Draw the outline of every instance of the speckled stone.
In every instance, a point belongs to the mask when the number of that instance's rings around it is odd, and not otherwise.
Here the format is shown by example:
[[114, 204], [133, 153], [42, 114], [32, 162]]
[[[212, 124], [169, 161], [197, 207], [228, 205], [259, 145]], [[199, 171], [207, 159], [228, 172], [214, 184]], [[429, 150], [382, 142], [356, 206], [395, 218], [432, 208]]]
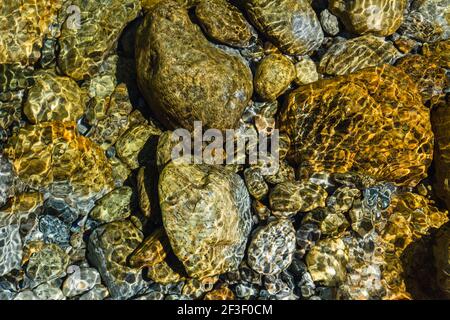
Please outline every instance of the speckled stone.
[[257, 68], [254, 80], [254, 87], [257, 94], [264, 100], [269, 101], [273, 101], [286, 91], [290, 84], [295, 79], [296, 73], [294, 65], [290, 59], [280, 54], [271, 54], [262, 60]]
[[29, 89], [23, 111], [31, 123], [51, 121], [77, 121], [84, 113], [87, 95], [78, 85], [75, 81], [68, 77], [57, 76], [53, 71], [47, 70], [40, 70], [34, 74], [34, 85]]
[[299, 165], [298, 177], [310, 177], [312, 172], [344, 173], [350, 171], [360, 173], [382, 181], [392, 181], [399, 185], [414, 186], [425, 177], [432, 158], [433, 140], [428, 110], [422, 103], [422, 99], [413, 81], [399, 69], [388, 65], [377, 68], [369, 68], [353, 74], [326, 80], [322, 80], [310, 85], [302, 87], [290, 94], [279, 117], [280, 131], [288, 134], [291, 138], [292, 144], [287, 159]]
[[127, 299], [137, 294], [145, 285], [140, 269], [127, 267], [127, 258], [143, 240], [143, 234], [128, 220], [109, 223], [96, 228], [89, 238], [87, 258], [94, 267], [100, 272], [103, 282], [107, 287], [113, 299]]
[[109, 222], [126, 219], [131, 213], [131, 206], [132, 188], [124, 186], [119, 188], [115, 189], [97, 201], [95, 206], [90, 213], [90, 217], [98, 221], [107, 223]]
[[157, 4], [144, 21], [138, 31], [136, 59], [139, 86], [144, 96], [158, 118], [168, 129], [180, 128], [193, 129], [193, 120], [202, 121], [204, 127], [221, 129], [234, 128], [242, 114], [252, 94], [252, 76], [250, 70], [239, 56], [228, 53], [221, 49], [215, 47], [207, 41], [200, 28], [191, 22], [187, 8], [173, 1], [164, 1]]
[[44, 283], [40, 285], [33, 289], [33, 293], [36, 295], [39, 300], [65, 300], [65, 297], [62, 291], [56, 284], [48, 283]]
[[391, 42], [386, 41], [382, 38], [368, 35], [344, 41], [340, 41], [330, 47], [328, 51], [322, 56], [319, 66], [319, 72], [331, 75], [342, 75], [351, 73], [365, 68], [377, 66], [387, 63], [392, 65], [400, 56], [400, 54]]
[[[97, 72], [100, 65], [113, 48], [124, 27], [138, 16], [141, 9], [139, 0], [127, 0], [123, 1], [107, 0], [92, 1], [76, 0], [70, 4], [78, 7], [81, 21], [80, 25], [76, 25], [76, 17], [70, 16], [63, 26], [60, 36], [58, 40], [60, 51], [58, 57], [58, 66], [65, 74], [77, 81], [92, 77]], [[68, 10], [68, 7], [63, 8]]]
[[219, 167], [204, 165], [177, 165], [171, 162], [162, 171], [159, 181], [159, 195], [164, 225], [174, 252], [183, 264], [191, 277], [198, 278], [220, 274], [237, 268], [243, 257], [246, 243], [252, 226], [249, 195], [241, 178], [237, 175]]
[[244, 170], [244, 176], [246, 185], [249, 192], [254, 198], [259, 200], [266, 196], [269, 192], [269, 188], [267, 184], [264, 179], [264, 177], [261, 172], [258, 168], [248, 168]]
[[324, 9], [320, 14], [320, 20], [323, 30], [328, 34], [332, 36], [336, 36], [340, 31], [338, 18], [329, 11], [330, 10]]
[[203, 30], [209, 36], [214, 40], [224, 44], [236, 47], [248, 47], [251, 43], [253, 33], [249, 24], [245, 19], [244, 15], [234, 6], [225, 0], [203, 0], [195, 8], [195, 13]]
[[8, 159], [0, 152], [0, 207], [4, 205], [9, 197], [13, 195], [14, 191], [14, 187], [15, 175], [12, 165]]
[[295, 231], [293, 225], [289, 220], [282, 219], [280, 220], [275, 220], [257, 230], [253, 236], [248, 251], [248, 256], [247, 260], [250, 267], [255, 271], [261, 274], [268, 275], [277, 274], [288, 268], [291, 263], [295, 249]]
[[321, 45], [324, 35], [319, 21], [314, 11], [311, 7], [310, 2], [306, 0], [253, 0], [245, 2], [245, 6], [250, 19], [260, 32], [265, 35], [283, 52], [290, 55], [301, 55], [315, 50]]
[[349, 1], [345, 0], [331, 0], [329, 6], [331, 11], [339, 17], [345, 25], [348, 30], [361, 35], [362, 34], [370, 33], [379, 36], [387, 36], [393, 34], [399, 27], [403, 21], [403, 17], [404, 11], [407, 5], [407, 0], [365, 0], [361, 1], [357, 0], [353, 0]]
[[307, 56], [303, 56], [300, 61], [295, 64], [296, 74], [295, 82], [299, 85], [304, 85], [315, 82], [319, 79], [319, 75], [317, 71], [317, 68], [315, 63], [311, 58]]

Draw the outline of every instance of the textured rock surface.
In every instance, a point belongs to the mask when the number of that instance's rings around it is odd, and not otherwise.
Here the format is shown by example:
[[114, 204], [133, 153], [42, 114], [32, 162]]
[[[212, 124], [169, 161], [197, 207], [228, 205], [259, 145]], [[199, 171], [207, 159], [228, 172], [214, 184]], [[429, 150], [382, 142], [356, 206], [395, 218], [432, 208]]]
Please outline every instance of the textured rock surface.
[[361, 1], [357, 0], [331, 0], [329, 5], [332, 12], [338, 16], [346, 26], [348, 30], [362, 35], [363, 34], [369, 33], [380, 36], [387, 36], [393, 34], [400, 26], [403, 20], [403, 14], [407, 4], [407, 0], [365, 0]]
[[420, 95], [414, 83], [400, 70], [386, 65], [381, 67], [366, 69], [350, 75], [322, 81], [302, 87], [290, 94], [280, 116], [280, 129], [291, 137], [292, 145], [288, 158], [299, 165], [299, 174], [308, 176], [313, 172], [342, 172], [353, 171], [363, 173], [379, 180], [393, 181], [400, 185], [414, 186], [425, 177], [427, 169], [431, 162], [433, 149], [433, 138], [428, 111], [422, 104]]
[[252, 226], [249, 195], [241, 178], [234, 174], [218, 167], [203, 165], [176, 165], [172, 162], [166, 166], [161, 174], [159, 182], [159, 195], [164, 225], [174, 252], [181, 261], [191, 277], [199, 278], [223, 273], [237, 268], [243, 257], [246, 243]]
[[136, 249], [129, 258], [129, 262], [130, 266], [135, 268], [152, 267], [162, 262], [166, 259], [167, 255], [167, 249], [169, 245], [168, 238], [165, 234], [163, 229], [158, 229], [143, 241]]
[[29, 90], [27, 100], [24, 106], [24, 112], [30, 122], [34, 123], [50, 121], [75, 121], [79, 119], [84, 112], [87, 95], [79, 87], [75, 81], [67, 77], [58, 76], [52, 71], [37, 71], [34, 76], [34, 84]]
[[40, 55], [39, 50], [41, 47], [44, 36], [50, 33], [50, 25], [56, 17], [56, 14], [61, 6], [62, 1], [57, 0], [53, 1], [33, 0], [28, 0], [24, 1], [18, 0], [2, 1], [0, 8], [0, 64], [18, 63], [25, 64], [34, 64], [38, 60]]
[[138, 74], [138, 84], [147, 101], [161, 122], [169, 128], [183, 127], [192, 130], [194, 120], [202, 121], [205, 127], [221, 129], [234, 128], [252, 94], [251, 72], [240, 57], [226, 52], [213, 46], [204, 37], [199, 27], [193, 24], [190, 20], [187, 9], [173, 1], [159, 3], [146, 18], [138, 32], [137, 43], [136, 62]]
[[248, 249], [248, 263], [251, 268], [257, 272], [266, 275], [278, 274], [284, 270], [291, 264], [295, 248], [295, 231], [292, 223], [288, 220], [281, 219], [272, 221], [266, 226], [262, 227], [255, 232]]
[[316, 246], [311, 249], [306, 258], [307, 266], [312, 278], [315, 282], [319, 282], [329, 286], [332, 286], [344, 281], [346, 274], [346, 269], [345, 269], [348, 258], [348, 250], [344, 243], [341, 239], [335, 239], [331, 238], [320, 241]]
[[273, 211], [280, 212], [281, 215], [290, 215], [299, 212], [307, 212], [325, 206], [325, 201], [328, 195], [326, 191], [321, 186], [311, 183], [295, 182], [287, 181], [276, 185], [271, 191], [269, 198], [270, 206]]
[[299, 85], [303, 85], [315, 82], [319, 79], [319, 75], [318, 74], [316, 65], [312, 59], [307, 56], [304, 56], [300, 61], [295, 64], [296, 72], [296, 77], [295, 82]]
[[420, 55], [414, 54], [416, 55], [409, 55], [399, 60], [396, 66], [401, 69], [413, 79], [418, 87], [423, 99], [424, 104], [428, 102], [432, 105], [438, 103], [445, 95], [445, 91], [449, 84], [449, 80], [445, 69], [442, 68], [433, 60]]
[[145, 165], [145, 160], [149, 160], [143, 155], [150, 153], [148, 149], [151, 145], [152, 139], [156, 138], [161, 132], [160, 130], [150, 125], [146, 124], [140, 124], [131, 128], [124, 133], [117, 141], [116, 145], [115, 145], [118, 157], [131, 169], [137, 169], [142, 161]]
[[92, 289], [96, 285], [100, 284], [101, 280], [100, 275], [96, 269], [92, 268], [81, 268], [77, 266], [73, 265], [68, 268], [69, 275], [64, 281], [62, 287], [62, 291], [67, 298], [68, 298], [80, 295]]
[[291, 60], [288, 58], [280, 54], [272, 54], [263, 59], [257, 68], [254, 80], [254, 85], [255, 91], [263, 100], [272, 101], [274, 100], [284, 93], [290, 84], [295, 78], [296, 74], [296, 70]]
[[443, 105], [432, 111], [432, 118], [433, 131], [435, 135], [435, 155], [434, 159], [435, 163], [435, 192], [446, 204], [448, 209], [450, 207], [450, 186], [449, 182], [450, 176], [450, 154], [449, 150], [450, 142], [450, 132], [449, 128], [450, 114], [448, 106]]
[[60, 48], [60, 52], [58, 56], [58, 65], [65, 74], [76, 80], [81, 80], [92, 77], [98, 70], [99, 66], [114, 47], [115, 43], [126, 24], [137, 17], [141, 8], [139, 0], [129, 0], [123, 1], [109, 0], [91, 1], [77, 0], [71, 2], [71, 5], [78, 7], [80, 18], [79, 26], [74, 19], [67, 20], [62, 29], [61, 34], [58, 40]]
[[90, 197], [95, 194], [111, 188], [111, 170], [104, 154], [99, 148], [88, 139], [77, 134], [75, 122], [47, 122], [22, 128], [17, 134], [9, 140], [9, 146], [5, 151], [20, 179], [33, 188], [43, 188], [62, 197], [69, 196], [86, 196]]
[[145, 286], [140, 269], [131, 268], [127, 266], [127, 258], [143, 240], [143, 235], [129, 220], [109, 223], [96, 228], [89, 238], [87, 257], [94, 267], [99, 271], [103, 281], [108, 288], [112, 298], [117, 299], [127, 299], [137, 294]]
[[96, 206], [92, 210], [90, 213], [90, 217], [98, 221], [107, 223], [113, 221], [126, 219], [131, 213], [131, 205], [132, 189], [129, 187], [122, 187], [114, 190], [107, 194], [96, 202]]
[[309, 1], [305, 0], [250, 0], [245, 3], [247, 12], [251, 20], [261, 33], [265, 35], [283, 52], [290, 55], [301, 55], [317, 49], [322, 43], [324, 36], [320, 23], [315, 13], [311, 7]]
[[444, 40], [450, 37], [450, 21], [449, 17], [450, 13], [450, 6], [448, 0], [413, 0], [411, 6], [411, 11], [405, 16], [405, 20], [399, 31], [405, 35], [417, 40], [427, 42], [434, 42], [440, 40]]
[[323, 30], [327, 33], [332, 36], [334, 36], [338, 34], [340, 30], [339, 27], [339, 23], [338, 18], [329, 11], [330, 10], [324, 9], [320, 14], [320, 20]]
[[368, 35], [344, 41], [341, 41], [333, 45], [323, 56], [320, 62], [319, 71], [330, 75], [342, 75], [351, 73], [368, 67], [372, 67], [384, 64], [385, 63], [392, 64], [400, 57], [400, 53], [396, 49], [392, 43], [385, 41], [383, 38]]
[[205, 33], [213, 39], [221, 43], [237, 47], [245, 47], [250, 46], [253, 34], [250, 26], [241, 12], [235, 7], [225, 0], [206, 0], [200, 2], [195, 9], [195, 13]]
[[35, 284], [39, 284], [60, 278], [66, 275], [65, 271], [69, 262], [69, 257], [58, 245], [52, 244], [46, 244], [36, 252], [32, 253], [27, 264], [26, 273]]

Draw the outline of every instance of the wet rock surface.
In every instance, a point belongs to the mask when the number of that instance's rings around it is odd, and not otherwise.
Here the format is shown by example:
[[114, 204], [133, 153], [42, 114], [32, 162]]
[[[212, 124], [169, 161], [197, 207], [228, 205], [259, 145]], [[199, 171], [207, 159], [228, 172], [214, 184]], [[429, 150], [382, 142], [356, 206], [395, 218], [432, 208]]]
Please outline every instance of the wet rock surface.
[[[449, 215], [450, 201], [448, 153], [450, 41], [449, 0], [366, 0], [362, 1], [252, 0], [91, 0], [57, 1], [13, 0], [0, 3], [0, 300], [99, 300], [124, 299], [147, 300], [333, 300], [449, 299]], [[186, 150], [185, 164], [172, 160], [172, 151], [182, 145]], [[212, 132], [223, 132], [223, 138], [210, 138]], [[202, 121], [203, 131], [193, 125], [195, 121]]]
[[[161, 174], [158, 187], [163, 220], [165, 228], [174, 252], [184, 265], [188, 274], [195, 278], [215, 275], [236, 269], [243, 258], [246, 244], [252, 225], [249, 195], [241, 178], [235, 174], [216, 167], [203, 165], [195, 166], [171, 164], [167, 165]], [[184, 190], [190, 190], [189, 194]], [[221, 244], [217, 248], [215, 244]]]
[[[428, 112], [415, 85], [409, 77], [397, 69], [387, 65], [377, 68], [369, 68], [350, 75], [317, 82], [309, 86], [301, 87], [290, 95], [280, 117], [280, 126], [291, 138], [293, 144], [288, 158], [300, 165], [300, 170], [317, 172], [324, 171], [340, 172], [349, 171], [361, 171], [378, 179], [392, 181], [402, 185], [415, 185], [426, 176], [426, 171], [431, 163], [433, 144], [433, 139]], [[370, 128], [378, 122], [376, 131]], [[416, 133], [410, 135], [406, 134], [411, 130]], [[378, 146], [384, 151], [378, 153]], [[338, 101], [347, 101], [343, 105]], [[365, 95], [367, 100], [361, 100]], [[386, 117], [387, 112], [392, 116]], [[323, 131], [327, 127], [331, 130]], [[355, 94], [355, 99], [350, 97]], [[370, 108], [371, 112], [366, 112]]]
[[[200, 28], [191, 22], [186, 8], [172, 1], [159, 3], [147, 17], [138, 32], [137, 43], [137, 59], [138, 83], [146, 99], [161, 121], [171, 128], [183, 127], [189, 129], [193, 129], [193, 120], [203, 121], [203, 126], [220, 129], [234, 128], [252, 94], [251, 73], [241, 57], [229, 53], [210, 44], [203, 35]], [[185, 53], [187, 47], [189, 55]]]

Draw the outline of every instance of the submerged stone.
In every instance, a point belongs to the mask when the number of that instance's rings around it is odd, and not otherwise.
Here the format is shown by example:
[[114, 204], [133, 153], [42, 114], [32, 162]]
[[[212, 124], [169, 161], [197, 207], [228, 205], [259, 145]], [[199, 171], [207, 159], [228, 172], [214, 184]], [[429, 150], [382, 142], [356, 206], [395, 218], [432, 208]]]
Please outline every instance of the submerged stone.
[[399, 69], [387, 65], [376, 68], [369, 68], [350, 75], [316, 82], [310, 85], [301, 87], [289, 95], [279, 118], [280, 131], [287, 133], [292, 141], [288, 159], [299, 166], [300, 177], [308, 177], [314, 172], [323, 172], [340, 173], [351, 172], [362, 173], [381, 181], [391, 181], [404, 186], [414, 186], [427, 175], [427, 169], [431, 163], [433, 150], [433, 135], [431, 128], [428, 109], [422, 104], [422, 99], [413, 81]]
[[246, 2], [245, 6], [250, 19], [260, 32], [266, 36], [283, 52], [290, 55], [302, 55], [318, 49], [322, 42], [324, 37], [320, 23], [308, 0], [251, 0]]
[[236, 269], [243, 258], [246, 242], [252, 226], [249, 195], [244, 183], [238, 175], [216, 166], [175, 164], [171, 162], [162, 171], [159, 182], [159, 196], [164, 226], [175, 254], [183, 264], [187, 272], [191, 277], [198, 278], [219, 274]]
[[138, 31], [137, 40], [136, 64], [138, 75], [138, 84], [147, 102], [162, 123], [169, 129], [180, 128], [193, 129], [194, 120], [202, 121], [204, 127], [220, 129], [234, 128], [252, 94], [252, 76], [249, 68], [244, 64], [243, 59], [234, 54], [230, 54], [221, 49], [215, 47], [207, 41], [199, 27], [192, 23], [189, 17], [187, 8], [173, 1], [165, 1], [157, 4], [147, 16]]

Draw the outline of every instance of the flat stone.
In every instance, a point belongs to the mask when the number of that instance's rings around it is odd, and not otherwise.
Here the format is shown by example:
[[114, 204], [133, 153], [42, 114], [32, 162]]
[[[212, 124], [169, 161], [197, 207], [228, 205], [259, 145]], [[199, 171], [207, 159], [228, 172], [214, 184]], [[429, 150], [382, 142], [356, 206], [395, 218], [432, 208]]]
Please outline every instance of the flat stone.
[[97, 201], [95, 206], [90, 213], [90, 217], [98, 221], [106, 223], [126, 219], [131, 213], [131, 205], [132, 189], [126, 186], [115, 189]]

